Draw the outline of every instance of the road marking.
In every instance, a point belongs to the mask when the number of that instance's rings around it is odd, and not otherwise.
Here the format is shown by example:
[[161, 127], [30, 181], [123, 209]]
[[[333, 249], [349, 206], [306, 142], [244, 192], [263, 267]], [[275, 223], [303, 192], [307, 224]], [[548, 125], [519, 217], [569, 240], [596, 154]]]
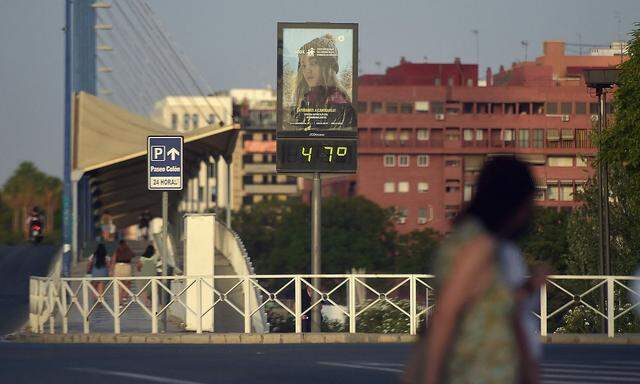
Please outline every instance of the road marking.
[[603, 361], [603, 363], [611, 364], [616, 365], [623, 365], [640, 366], [640, 361], [627, 361], [621, 360], [623, 361]]
[[185, 380], [177, 379], [173, 379], [164, 377], [156, 376], [134, 373], [119, 371], [107, 370], [92, 368], [80, 368], [72, 367], [67, 369], [76, 371], [99, 374], [109, 376], [115, 376], [136, 379], [158, 383], [169, 384], [203, 384], [203, 383]]
[[318, 361], [317, 364], [322, 365], [349, 368], [380, 371], [398, 373], [402, 373], [403, 370], [392, 368], [388, 368], [376, 366], [372, 366], [359, 364], [352, 364], [332, 362]]
[[[586, 374], [595, 376], [606, 375], [614, 373], [610, 371], [601, 371], [589, 369], [583, 369], [561, 368], [543, 368], [542, 370], [543, 374], [550, 373], [575, 373]], [[636, 372], [615, 372], [622, 374], [626, 377], [633, 377], [640, 378], [640, 373]], [[599, 365], [598, 368], [602, 368]]]
[[548, 374], [544, 372], [540, 375], [543, 383], [548, 383], [555, 379], [560, 380], [565, 383], [573, 382], [580, 383], [588, 382], [601, 383], [606, 382], [617, 383], [626, 382], [639, 383], [640, 381], [638, 378], [629, 378], [617, 376], [588, 376], [573, 374]]

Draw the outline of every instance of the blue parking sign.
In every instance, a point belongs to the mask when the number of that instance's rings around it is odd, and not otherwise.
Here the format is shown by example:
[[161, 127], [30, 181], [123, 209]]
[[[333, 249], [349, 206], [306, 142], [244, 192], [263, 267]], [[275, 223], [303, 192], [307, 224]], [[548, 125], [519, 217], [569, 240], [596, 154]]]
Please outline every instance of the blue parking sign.
[[149, 136], [147, 144], [148, 184], [148, 190], [182, 190], [183, 178], [183, 136]]

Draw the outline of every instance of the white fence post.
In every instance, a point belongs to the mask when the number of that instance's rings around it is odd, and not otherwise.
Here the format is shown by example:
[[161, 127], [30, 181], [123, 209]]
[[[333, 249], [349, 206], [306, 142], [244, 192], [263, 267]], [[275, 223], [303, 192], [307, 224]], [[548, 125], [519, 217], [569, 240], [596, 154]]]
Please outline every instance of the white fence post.
[[546, 279], [540, 288], [540, 332], [541, 336], [547, 336], [547, 285]]
[[157, 335], [158, 331], [158, 281], [156, 277], [151, 277], [151, 311], [152, 315], [151, 319], [152, 323], [152, 333]]
[[203, 318], [202, 309], [202, 299], [203, 301], [202, 292], [202, 278], [198, 278], [198, 292], [197, 307], [197, 311], [198, 317], [196, 333], [201, 335], [202, 331], [202, 316]]
[[59, 289], [62, 309], [61, 313], [62, 319], [62, 330], [63, 334], [68, 334], [68, 313], [69, 313], [68, 309], [66, 289], [67, 282], [61, 281]]
[[49, 316], [49, 320], [50, 334], [55, 334], [55, 326], [54, 321], [55, 323], [54, 314], [55, 310], [54, 291], [55, 287], [54, 283], [52, 279], [50, 279], [47, 286], [48, 288], [48, 302]]
[[615, 311], [614, 284], [614, 280], [610, 275], [607, 279], [607, 323], [608, 337], [612, 339], [615, 335]]
[[250, 296], [250, 292], [251, 282], [249, 276], [245, 276], [243, 281], [244, 301], [244, 333], [251, 333], [251, 319]]
[[90, 309], [89, 304], [89, 287], [90, 281], [86, 280], [82, 280], [81, 285], [82, 283], [82, 298], [83, 302], [82, 306], [83, 308], [83, 334], [90, 334], [89, 320], [90, 312], [89, 314]]
[[348, 286], [349, 296], [348, 304], [349, 314], [349, 333], [356, 333], [356, 289], [355, 284], [356, 282], [354, 273], [349, 276]]
[[114, 320], [114, 331], [115, 335], [120, 334], [120, 290], [118, 278], [114, 278], [113, 291], [113, 306], [114, 316], [113, 314]]
[[295, 326], [295, 333], [302, 333], [302, 321], [301, 317], [302, 307], [301, 298], [302, 300], [301, 284], [301, 280], [300, 276], [295, 276], [294, 279], [295, 296], [294, 300]]
[[417, 324], [418, 322], [416, 317], [417, 309], [416, 286], [416, 279], [415, 275], [411, 275], [410, 278], [410, 335], [416, 335], [417, 331]]

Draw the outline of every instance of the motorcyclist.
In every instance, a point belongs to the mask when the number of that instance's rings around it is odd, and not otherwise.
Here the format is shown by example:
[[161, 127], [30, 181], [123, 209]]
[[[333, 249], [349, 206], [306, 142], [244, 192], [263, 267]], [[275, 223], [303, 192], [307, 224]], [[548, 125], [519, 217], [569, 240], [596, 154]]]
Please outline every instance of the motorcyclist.
[[27, 222], [29, 231], [29, 240], [34, 243], [40, 243], [43, 238], [44, 229], [44, 225], [40, 211], [36, 205], [31, 211]]

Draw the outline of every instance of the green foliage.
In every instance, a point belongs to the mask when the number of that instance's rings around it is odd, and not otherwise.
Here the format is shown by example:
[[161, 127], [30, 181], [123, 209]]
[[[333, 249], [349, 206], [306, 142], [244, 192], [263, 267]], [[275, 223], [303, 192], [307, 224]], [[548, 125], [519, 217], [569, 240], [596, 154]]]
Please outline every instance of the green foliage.
[[534, 265], [542, 263], [548, 264], [555, 270], [554, 273], [566, 273], [566, 257], [569, 252], [569, 243], [567, 237], [567, 229], [570, 215], [568, 211], [552, 208], [536, 207], [534, 211], [533, 220], [529, 233], [518, 242], [521, 247], [524, 255], [529, 265]]
[[[333, 197], [324, 200], [322, 208], [322, 270], [326, 273], [343, 273], [353, 268], [364, 268], [369, 271], [388, 270], [391, 262], [390, 252], [395, 234], [389, 211], [362, 197], [346, 198]], [[243, 240], [258, 273], [304, 273], [310, 271], [310, 207], [296, 198], [283, 202], [274, 200], [261, 202], [245, 208], [237, 214], [234, 226]]]
[[597, 141], [601, 147], [599, 158], [610, 164], [623, 164], [631, 170], [636, 171], [640, 170], [640, 131], [637, 126], [640, 119], [640, 23], [636, 23], [637, 29], [632, 32], [628, 48], [629, 59], [620, 66], [621, 72], [618, 79], [618, 87], [615, 93], [614, 105], [615, 115], [615, 120], [612, 126], [599, 136]]
[[396, 273], [431, 273], [435, 255], [441, 239], [441, 235], [433, 229], [428, 228], [421, 231], [414, 231], [407, 234], [399, 235], [396, 241], [397, 253], [394, 259], [394, 269]]
[[60, 221], [55, 219], [59, 216], [59, 210], [61, 203], [62, 182], [57, 178], [50, 176], [42, 172], [31, 162], [22, 162], [3, 186], [0, 198], [0, 243], [9, 244], [14, 244], [26, 241], [24, 221], [29, 211], [35, 206], [39, 206], [45, 215], [45, 242], [54, 243], [59, 242], [60, 234]]

